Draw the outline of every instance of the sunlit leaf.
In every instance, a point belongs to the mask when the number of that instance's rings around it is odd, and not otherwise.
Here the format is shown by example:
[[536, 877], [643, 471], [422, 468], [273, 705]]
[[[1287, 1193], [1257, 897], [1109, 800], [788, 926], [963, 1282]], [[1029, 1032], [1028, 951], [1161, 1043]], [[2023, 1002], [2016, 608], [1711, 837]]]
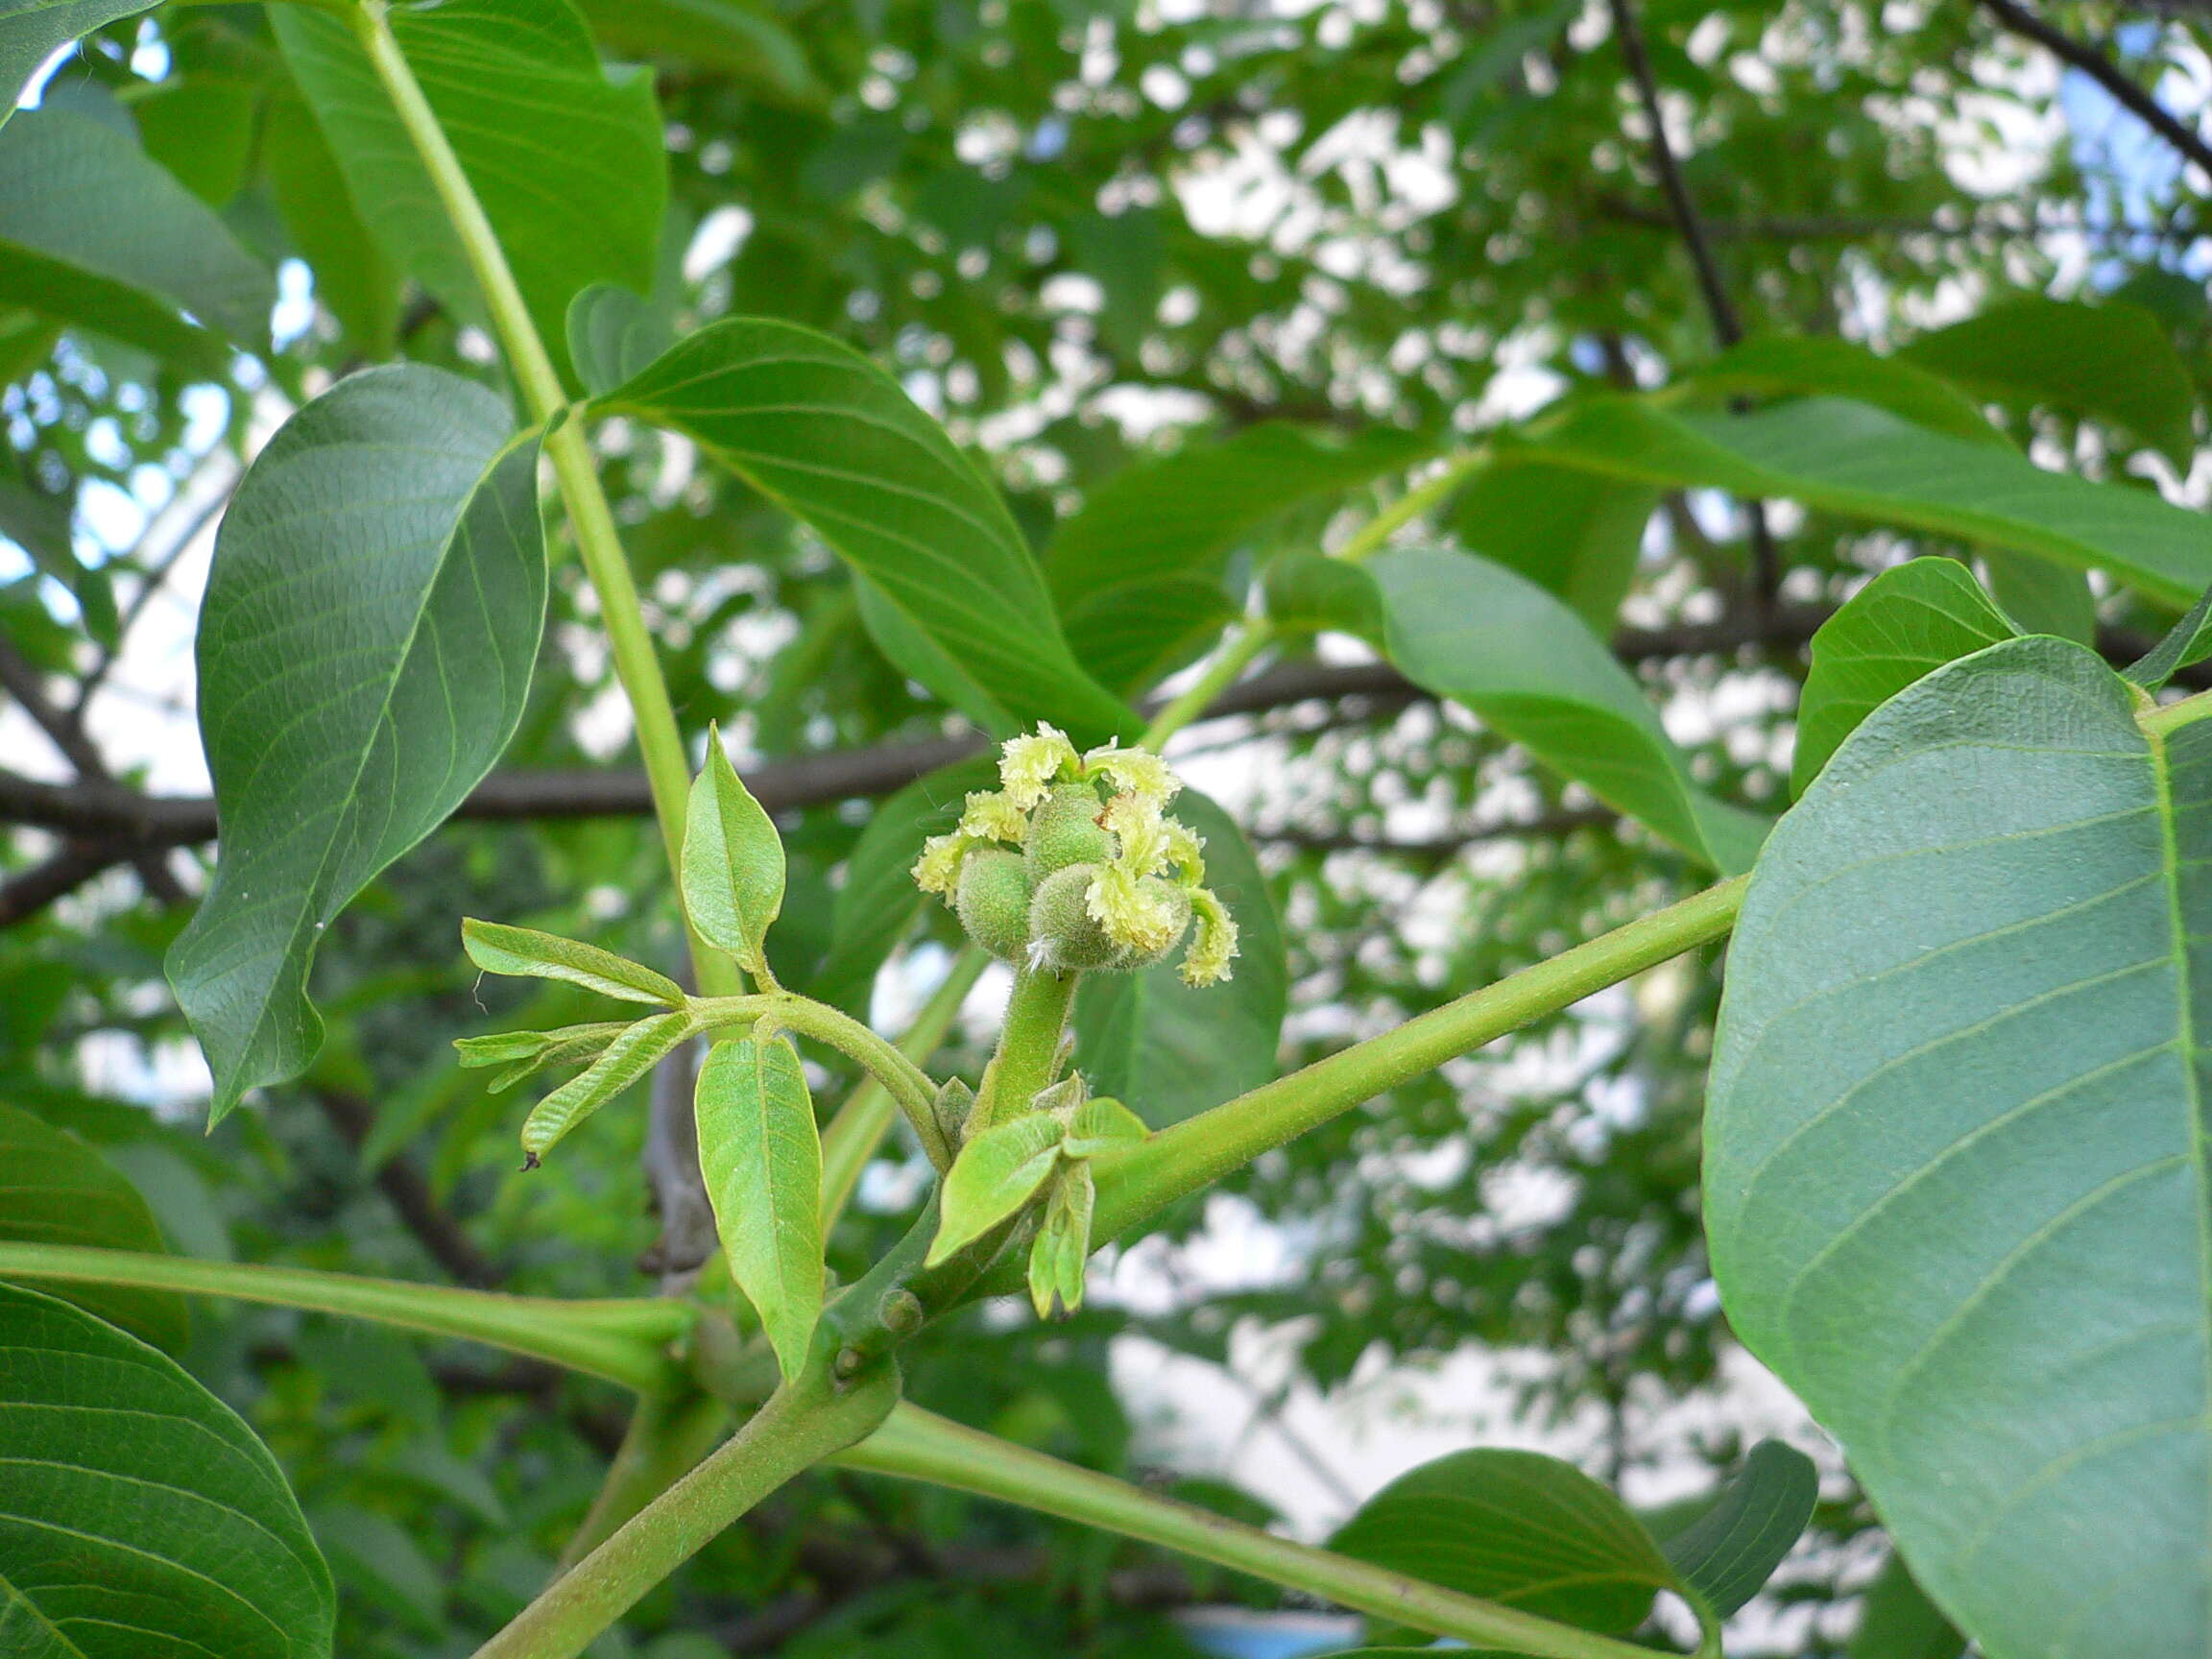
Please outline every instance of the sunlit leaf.
[[[565, 317], [571, 299], [594, 282], [615, 283], [644, 294], [653, 288], [667, 186], [661, 126], [650, 77], [634, 69], [608, 75], [583, 20], [565, 0], [446, 0], [436, 6], [392, 8], [389, 24], [498, 237], [537, 328], [558, 364], [566, 366]], [[345, 18], [295, 4], [272, 8], [269, 15], [284, 56], [351, 189], [352, 200], [387, 254], [462, 315], [482, 319], [481, 299], [458, 235], [353, 30]]]
[[815, 1116], [799, 1057], [787, 1040], [745, 1038], [712, 1046], [697, 1079], [696, 1115], [701, 1165], [731, 1273], [758, 1315], [786, 1379], [801, 1372], [823, 1304], [822, 1154]]
[[878, 594], [924, 633], [989, 695], [1024, 723], [1043, 717], [1095, 741], [1129, 726], [1133, 716], [1076, 664], [1034, 561], [996, 489], [887, 374], [852, 349], [822, 333], [771, 320], [739, 319], [714, 325], [686, 337], [644, 373], [600, 401], [599, 407], [676, 428], [696, 439], [757, 488], [801, 518], [867, 577]]
[[705, 763], [690, 790], [681, 865], [682, 889], [690, 924], [706, 941], [733, 955], [756, 978], [766, 978], [765, 940], [782, 905], [785, 881], [785, 853], [774, 824], [738, 777], [721, 744], [718, 731], [710, 725]]
[[1764, 820], [1709, 797], [1691, 781], [1686, 758], [1668, 737], [1647, 695], [1599, 637], [1558, 599], [1526, 579], [1479, 558], [1427, 549], [1402, 549], [1383, 554], [1371, 566], [1384, 597], [1390, 660], [1417, 685], [1466, 705], [1496, 730], [1710, 867], [1732, 872], [1747, 865], [1765, 828]]
[[960, 1150], [943, 1184], [940, 1224], [926, 1260], [932, 1265], [947, 1259], [1015, 1214], [1037, 1193], [1059, 1162], [1064, 1127], [1057, 1119], [1044, 1113], [1027, 1113], [974, 1136]]

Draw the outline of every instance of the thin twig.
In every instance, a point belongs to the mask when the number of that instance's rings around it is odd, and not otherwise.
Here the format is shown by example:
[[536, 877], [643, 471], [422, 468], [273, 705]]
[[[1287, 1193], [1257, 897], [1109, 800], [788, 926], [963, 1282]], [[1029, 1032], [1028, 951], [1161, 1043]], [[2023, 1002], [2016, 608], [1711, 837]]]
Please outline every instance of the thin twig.
[[193, 511], [180, 530], [146, 567], [141, 584], [120, 614], [113, 644], [105, 648], [79, 685], [69, 717], [81, 726], [89, 701], [105, 682], [121, 655], [123, 643], [184, 554], [228, 503], [237, 475], [234, 470], [231, 479]]
[[[1696, 273], [1697, 281], [1718, 342], [1724, 350], [1743, 339], [1742, 322], [1724, 283], [1704, 225], [1696, 211], [1666, 130], [1655, 82], [1632, 0], [1608, 0], [1625, 61], [1651, 132], [1652, 159]], [[1753, 588], [1761, 614], [1771, 611], [1779, 594], [1780, 560], [1762, 502], [1747, 498], [1745, 505], [1753, 567]]]
[[2124, 108], [2142, 121], [2191, 163], [2212, 180], [2212, 148], [2201, 135], [2163, 107], [2146, 90], [2101, 52], [2067, 36], [2014, 0], [1980, 0], [1984, 7], [2007, 29], [2044, 47], [2067, 64], [2091, 78]]
[[[5, 688], [43, 731], [86, 783], [108, 784], [113, 781], [103, 758], [73, 712], [60, 709], [48, 697], [40, 671], [5, 637], [0, 636], [0, 688]], [[119, 853], [114, 861], [131, 861], [137, 869], [149, 894], [165, 905], [182, 902], [184, 891], [164, 861], [165, 853], [135, 842]]]
[[1608, 0], [1624, 60], [1651, 133], [1651, 159], [1695, 267], [1702, 298], [1721, 347], [1737, 345], [1743, 334], [1740, 319], [1723, 282], [1708, 235], [1692, 201], [1667, 132], [1644, 37], [1630, 0]]

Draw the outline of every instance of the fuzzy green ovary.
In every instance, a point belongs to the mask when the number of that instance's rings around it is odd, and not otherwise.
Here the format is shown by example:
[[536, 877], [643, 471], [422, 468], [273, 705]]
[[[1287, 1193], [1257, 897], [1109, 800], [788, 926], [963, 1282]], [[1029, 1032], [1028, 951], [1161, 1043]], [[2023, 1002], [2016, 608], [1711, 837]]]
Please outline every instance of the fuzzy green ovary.
[[1033, 814], [1026, 843], [1029, 874], [1033, 883], [1041, 883], [1058, 872], [1076, 865], [1100, 863], [1112, 858], [1116, 850], [1112, 835], [1099, 823], [1102, 807], [1095, 786], [1088, 782], [1056, 785]]
[[1172, 926], [1165, 944], [1153, 950], [1137, 950], [1112, 938], [1089, 907], [1089, 889], [1100, 867], [1089, 863], [1073, 865], [1053, 874], [1037, 887], [1030, 908], [1028, 926], [1037, 964], [1060, 973], [1100, 970], [1125, 972], [1153, 966], [1169, 955], [1187, 931], [1190, 914], [1190, 897], [1180, 886], [1155, 878], [1139, 882], [1139, 890], [1168, 906]]
[[955, 910], [967, 935], [996, 957], [1018, 964], [1026, 959], [1031, 903], [1030, 882], [1022, 854], [1010, 851], [985, 850], [971, 854], [962, 865], [956, 890]]

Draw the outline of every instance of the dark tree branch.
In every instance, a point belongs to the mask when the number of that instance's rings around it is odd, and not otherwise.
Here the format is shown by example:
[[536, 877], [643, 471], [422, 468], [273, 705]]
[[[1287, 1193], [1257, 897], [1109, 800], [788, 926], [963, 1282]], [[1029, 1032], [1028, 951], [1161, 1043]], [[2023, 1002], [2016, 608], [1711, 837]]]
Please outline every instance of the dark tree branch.
[[1666, 129], [1645, 41], [1631, 0], [1609, 0], [1611, 16], [1651, 135], [1651, 159], [1695, 270], [1700, 291], [1716, 334], [1723, 349], [1737, 344], [1742, 337], [1741, 322], [1725, 287], [1706, 230], [1695, 207]]
[[[47, 696], [42, 674], [4, 637], [0, 637], [0, 688], [5, 688], [43, 731], [86, 783], [111, 783], [105, 760], [84, 732], [76, 712], [60, 710]], [[164, 852], [135, 844], [121, 851], [112, 862], [130, 861], [137, 868], [149, 893], [164, 905], [181, 902], [185, 893], [164, 861]]]
[[140, 586], [119, 616], [113, 644], [106, 647], [77, 687], [68, 719], [81, 728], [86, 707], [120, 659], [122, 644], [171, 574], [181, 556], [227, 505], [236, 482], [235, 471], [231, 481], [192, 511], [184, 523], [147, 568]]
[[[204, 798], [144, 796], [107, 780], [58, 786], [0, 770], [0, 820], [48, 829], [75, 838], [77, 845], [0, 886], [0, 926], [20, 920], [143, 847], [169, 847], [212, 839], [218, 830], [213, 803]], [[770, 811], [784, 812], [843, 800], [880, 797], [987, 746], [979, 734], [877, 745], [765, 763], [745, 773], [747, 784]], [[456, 819], [519, 821], [648, 815], [654, 807], [641, 771], [504, 772], [486, 780], [455, 814]], [[1365, 703], [1380, 710], [1428, 700], [1431, 695], [1386, 663], [1338, 664], [1286, 662], [1230, 687], [1206, 710], [1209, 720], [1324, 703]], [[1794, 605], [1755, 615], [1616, 633], [1615, 654], [1627, 664], [1705, 657], [1794, 655], [1833, 612], [1824, 605]], [[2104, 629], [2097, 643], [2108, 660], [2123, 665], [2145, 654], [2154, 641], [2130, 632]], [[2177, 675], [2176, 684], [2212, 687], [2212, 663]]]
[[[1741, 319], [1726, 289], [1706, 228], [1695, 208], [1665, 128], [1658, 91], [1632, 0], [1608, 0], [1622, 50], [1651, 133], [1651, 158], [1695, 267], [1699, 288], [1718, 342], [1723, 349], [1737, 345], [1743, 337]], [[1761, 501], [1745, 500], [1752, 558], [1754, 593], [1762, 613], [1771, 610], [1777, 598], [1781, 574], [1779, 555]]]
[[2126, 109], [2134, 114], [2192, 164], [2212, 180], [2212, 148], [2201, 135], [2156, 102], [2152, 95], [2097, 49], [2068, 36], [2016, 0], [1981, 0], [1982, 5], [2008, 30], [2045, 48], [2066, 63], [2090, 77]]

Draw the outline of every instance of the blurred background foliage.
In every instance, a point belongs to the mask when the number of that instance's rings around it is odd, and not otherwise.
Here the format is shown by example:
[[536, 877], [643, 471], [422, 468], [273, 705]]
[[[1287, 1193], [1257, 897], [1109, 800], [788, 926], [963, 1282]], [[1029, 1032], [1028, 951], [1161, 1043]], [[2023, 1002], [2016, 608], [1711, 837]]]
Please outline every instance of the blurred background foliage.
[[[1170, 456], [1230, 455], [1216, 494], [1166, 495], [1154, 530], [1220, 506], [1227, 574], [1189, 589], [1190, 638], [1131, 672], [1143, 685], [1195, 658], [1275, 556], [1343, 537], [1411, 457], [1587, 388], [1661, 386], [1718, 347], [1609, 9], [1596, 0], [1088, 4], [1086, 0], [588, 0], [604, 54], [652, 76], [672, 179], [659, 301], [684, 325], [755, 313], [813, 325], [871, 352], [998, 478], [1050, 571], [1054, 528], [1105, 483]], [[258, 7], [193, 4], [111, 25], [45, 82], [44, 103], [110, 124], [210, 207], [277, 284], [273, 345], [196, 360], [90, 316], [0, 302], [0, 630], [12, 705], [0, 729], [0, 1096], [95, 1146], [140, 1189], [176, 1251], [565, 1294], [640, 1294], [671, 1264], [640, 1166], [648, 1113], [610, 1110], [543, 1171], [516, 1173], [518, 1103], [453, 1067], [453, 1036], [588, 1017], [579, 998], [475, 976], [456, 949], [459, 915], [529, 922], [671, 964], [674, 918], [649, 821], [548, 796], [512, 820], [454, 822], [386, 874], [329, 931], [314, 977], [331, 1036], [312, 1072], [202, 1135], [205, 1079], [159, 972], [212, 852], [163, 802], [199, 792], [185, 639], [214, 505], [284, 412], [357, 366], [399, 356], [499, 380], [485, 336], [402, 276], [362, 226]], [[1759, 1431], [1818, 1441], [1731, 1344], [1704, 1269], [1696, 1214], [1697, 1125], [1719, 963], [1678, 962], [1271, 1153], [1118, 1262], [1081, 1315], [1052, 1327], [979, 1309], [917, 1359], [912, 1396], [997, 1432], [1262, 1519], [1289, 1493], [1310, 1534], [1407, 1461], [1391, 1437], [1409, 1409], [1475, 1438], [1473, 1378], [1495, 1433], [1553, 1446], [1648, 1503], [1696, 1492]], [[1658, 0], [1640, 9], [1661, 108], [1743, 331], [1839, 336], [1889, 351], [2008, 299], [2043, 294], [2141, 307], [2198, 394], [2212, 372], [2198, 227], [2207, 185], [2087, 76], [1972, 5]], [[1702, 880], [1686, 860], [1332, 634], [1284, 656], [1238, 715], [1199, 723], [1177, 753], [1248, 829], [1289, 939], [1288, 1067], [1639, 915]], [[465, 1653], [533, 1594], [589, 1502], [622, 1421], [613, 1390], [529, 1365], [275, 1310], [199, 1305], [183, 1360], [269, 1439], [341, 1581], [340, 1649], [355, 1659]], [[685, 731], [714, 720], [754, 763], [890, 756], [856, 786], [784, 810], [792, 880], [776, 942], [786, 982], [857, 999], [894, 936], [875, 1007], [894, 1029], [943, 969], [950, 918], [916, 904], [859, 964], [833, 949], [847, 864], [906, 751], [970, 731], [878, 648], [847, 570], [776, 508], [673, 439], [615, 423], [602, 434], [611, 485]], [[814, 1475], [717, 1542], [596, 1650], [659, 1659], [738, 1653], [1172, 1655], [1205, 1635], [1180, 1610], [1278, 1596], [1120, 1543], [946, 1495]], [[1940, 546], [1776, 507], [1767, 568], [1747, 512], [1712, 493], [1623, 497], [1561, 476], [1557, 490], [1450, 504], [1439, 524], [1474, 551], [1570, 548], [1584, 592], [1717, 794], [1770, 808], [1786, 798], [1793, 693], [1811, 626], [1874, 568]], [[578, 567], [561, 558], [543, 661], [509, 769], [627, 768], [627, 724]], [[1816, 1530], [1744, 1621], [1744, 1653], [1841, 1654], [1884, 1547], [1834, 1458]], [[2212, 71], [2196, 16], [2063, 4], [2039, 14], [2176, 108], [2199, 108]], [[2202, 494], [2110, 410], [2029, 401], [2003, 415], [2044, 464]], [[870, 1174], [831, 1255], [854, 1272], [904, 1227], [920, 1169], [896, 1148]], [[1326, 1402], [1374, 1420], [1358, 1452], [1302, 1445]], [[941, 1066], [974, 1075], [990, 1027], [988, 980]], [[2095, 622], [2119, 637], [2158, 624], [2108, 594]], [[1267, 1482], [1254, 1467], [1305, 1457], [1328, 1468]], [[1113, 616], [1075, 610], [1070, 635], [1104, 641]]]

